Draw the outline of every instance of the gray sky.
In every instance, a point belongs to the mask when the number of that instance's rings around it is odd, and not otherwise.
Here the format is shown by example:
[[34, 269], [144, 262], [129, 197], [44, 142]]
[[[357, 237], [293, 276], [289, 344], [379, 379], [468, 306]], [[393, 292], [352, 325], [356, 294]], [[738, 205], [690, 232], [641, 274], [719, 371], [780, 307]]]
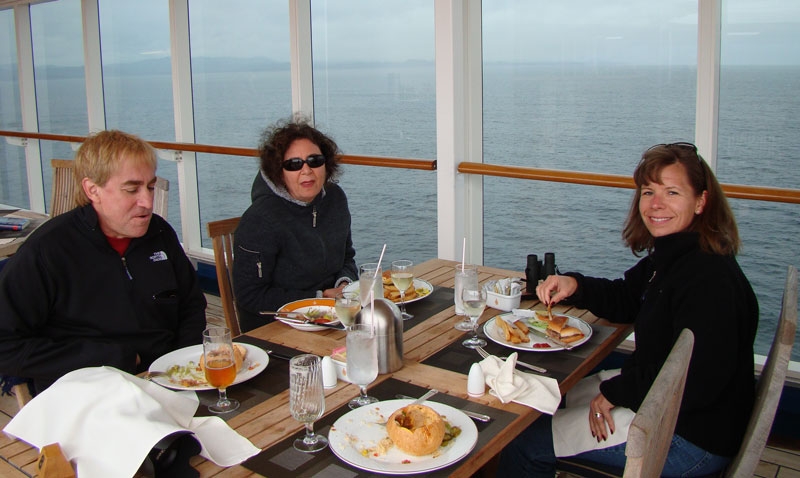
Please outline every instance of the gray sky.
[[[484, 54], [486, 61], [523, 61], [655, 63], [694, 64], [696, 52], [697, 0], [665, 0], [657, 3], [638, 0], [484, 0]], [[384, 61], [433, 60], [433, 0], [311, 0], [314, 19], [315, 59], [326, 61]], [[266, 57], [281, 61], [288, 61], [287, 0], [190, 0], [193, 54], [200, 56], [225, 57]], [[800, 0], [730, 0], [723, 2], [723, 64], [800, 64], [800, 54], [794, 46], [800, 39]], [[162, 0], [100, 0], [104, 59], [112, 63], [162, 57], [169, 55], [168, 3]], [[60, 65], [82, 65], [80, 0], [61, 0], [32, 6], [37, 61]], [[13, 11], [0, 11], [0, 64], [9, 64], [13, 54]]]

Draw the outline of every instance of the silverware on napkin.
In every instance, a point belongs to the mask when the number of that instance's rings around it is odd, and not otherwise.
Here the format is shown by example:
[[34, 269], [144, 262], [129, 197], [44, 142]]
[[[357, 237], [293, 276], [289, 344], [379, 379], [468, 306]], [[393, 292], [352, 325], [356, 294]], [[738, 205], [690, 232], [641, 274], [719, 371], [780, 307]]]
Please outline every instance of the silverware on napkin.
[[[463, 413], [469, 417], [475, 420], [483, 422], [488, 422], [492, 420], [490, 416], [483, 414], [470, 411], [466, 410], [459, 410]], [[402, 399], [414, 399], [414, 397], [409, 396], [401, 394], [397, 394], [395, 398]]]
[[[542, 374], [546, 374], [547, 370], [544, 368], [516, 360], [516, 365], [523, 367], [535, 372]], [[491, 355], [481, 347], [476, 347], [475, 349], [483, 359]], [[497, 357], [501, 360], [505, 361], [509, 357], [505, 356]]]

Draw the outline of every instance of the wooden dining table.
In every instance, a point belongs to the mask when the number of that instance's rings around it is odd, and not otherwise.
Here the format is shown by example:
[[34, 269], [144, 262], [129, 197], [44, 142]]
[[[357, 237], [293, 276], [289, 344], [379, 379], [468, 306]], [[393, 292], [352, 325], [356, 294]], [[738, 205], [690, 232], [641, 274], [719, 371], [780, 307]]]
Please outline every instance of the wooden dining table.
[[[456, 315], [453, 301], [454, 261], [434, 259], [413, 266], [415, 277], [428, 281], [434, 287], [430, 296], [408, 304], [406, 309], [416, 317], [403, 323], [403, 365], [399, 370], [381, 375], [370, 385], [369, 392], [381, 400], [392, 399], [398, 394], [417, 396], [434, 387], [440, 392], [429, 400], [442, 402], [456, 408], [489, 415], [493, 419], [487, 423], [478, 422], [478, 439], [474, 448], [463, 458], [441, 469], [425, 473], [426, 476], [471, 476], [489, 463], [510, 441], [539, 417], [540, 411], [514, 402], [503, 403], [487, 390], [483, 396], [474, 397], [467, 395], [467, 374], [471, 364], [482, 360], [477, 352], [462, 346], [461, 342], [468, 334], [455, 329], [454, 325], [464, 317]], [[235, 339], [273, 352], [264, 371], [255, 378], [228, 388], [228, 395], [242, 402], [240, 409], [223, 417], [228, 424], [263, 451], [240, 465], [224, 468], [197, 456], [191, 462], [202, 476], [310, 476], [314, 475], [377, 476], [343, 462], [328, 448], [314, 454], [301, 453], [292, 449], [292, 441], [304, 433], [303, 425], [293, 419], [289, 411], [288, 362], [285, 358], [300, 353], [310, 353], [322, 356], [330, 355], [332, 350], [345, 345], [346, 332], [332, 329], [312, 332], [299, 330], [276, 320]], [[630, 333], [629, 326], [616, 326], [581, 309], [558, 305], [552, 311], [579, 318], [591, 326], [593, 333], [587, 342], [571, 349], [551, 352], [518, 351], [520, 360], [546, 368], [548, 376], [557, 379], [562, 395], [566, 394], [577, 382], [597, 367]], [[336, 386], [325, 390], [326, 413], [315, 425], [315, 431], [326, 434], [335, 420], [350, 411], [347, 403], [359, 393], [358, 387], [340, 379]], [[22, 474], [35, 472], [37, 449], [3, 435], [0, 439], [0, 457]], [[479, 281], [524, 276], [522, 272], [482, 266], [479, 270]], [[207, 414], [205, 405], [215, 402], [216, 390], [198, 392], [201, 403], [197, 414]], [[507, 355], [514, 350], [489, 340], [486, 350], [495, 355]], [[545, 307], [537, 300], [528, 298], [521, 302], [520, 308], [541, 309]], [[478, 321], [483, 323], [504, 312], [488, 307]]]

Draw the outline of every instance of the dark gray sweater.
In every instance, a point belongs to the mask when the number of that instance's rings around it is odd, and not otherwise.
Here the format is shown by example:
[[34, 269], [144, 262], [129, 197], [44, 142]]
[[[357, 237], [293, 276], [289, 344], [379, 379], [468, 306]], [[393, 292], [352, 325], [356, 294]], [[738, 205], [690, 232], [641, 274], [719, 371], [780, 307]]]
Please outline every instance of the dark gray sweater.
[[265, 318], [257, 314], [262, 310], [275, 310], [287, 302], [317, 296], [318, 291], [334, 287], [343, 279], [356, 280], [357, 272], [350, 229], [351, 218], [345, 194], [338, 185], [328, 182], [321, 193], [311, 203], [303, 203], [292, 198], [284, 188], [274, 185], [263, 174], [258, 174], [254, 181], [251, 194], [252, 204], [244, 213], [234, 236], [234, 253], [233, 286], [239, 309], [240, 322], [243, 332], [267, 323]]

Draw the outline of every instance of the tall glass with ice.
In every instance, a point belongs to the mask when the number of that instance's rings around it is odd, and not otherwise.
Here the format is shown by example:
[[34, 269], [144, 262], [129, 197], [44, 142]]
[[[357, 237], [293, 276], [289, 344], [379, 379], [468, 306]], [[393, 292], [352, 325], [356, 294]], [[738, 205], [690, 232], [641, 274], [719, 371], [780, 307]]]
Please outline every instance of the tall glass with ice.
[[477, 265], [463, 264], [457, 264], [455, 268], [454, 299], [456, 314], [464, 316], [464, 319], [458, 322], [455, 326], [456, 329], [463, 331], [472, 331], [472, 323], [465, 314], [462, 302], [462, 291], [465, 287], [470, 288], [478, 288], [478, 269]]
[[383, 298], [383, 285], [382, 272], [377, 263], [364, 263], [359, 268], [359, 288], [361, 307], [368, 307], [370, 300], [369, 292], [371, 286], [374, 293], [374, 298], [377, 299]]

